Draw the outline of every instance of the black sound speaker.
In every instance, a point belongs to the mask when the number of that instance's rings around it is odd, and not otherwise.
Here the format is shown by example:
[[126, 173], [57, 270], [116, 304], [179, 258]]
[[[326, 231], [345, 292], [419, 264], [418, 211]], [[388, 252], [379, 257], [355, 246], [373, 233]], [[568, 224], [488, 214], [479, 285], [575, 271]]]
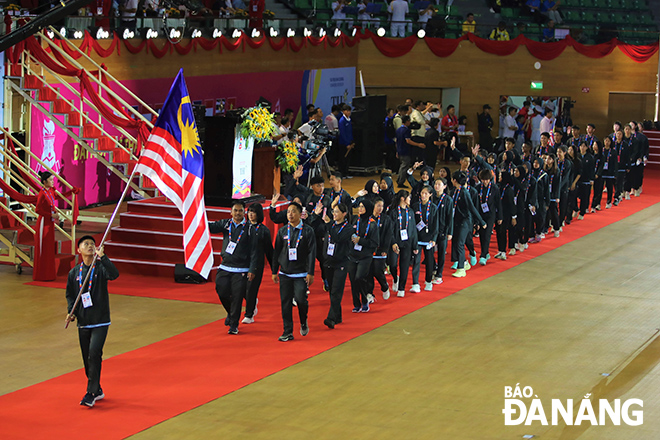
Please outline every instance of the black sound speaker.
[[384, 132], [384, 128], [383, 123], [386, 116], [386, 109], [387, 95], [368, 95], [361, 97], [356, 97], [352, 99], [353, 111], [351, 117], [353, 125], [353, 134], [356, 145], [356, 149], [351, 160], [351, 168], [357, 171], [368, 172], [377, 171], [383, 164]]
[[175, 264], [174, 277], [175, 282], [179, 283], [192, 284], [202, 284], [207, 282], [208, 280], [204, 278], [198, 273], [185, 267], [185, 264]]

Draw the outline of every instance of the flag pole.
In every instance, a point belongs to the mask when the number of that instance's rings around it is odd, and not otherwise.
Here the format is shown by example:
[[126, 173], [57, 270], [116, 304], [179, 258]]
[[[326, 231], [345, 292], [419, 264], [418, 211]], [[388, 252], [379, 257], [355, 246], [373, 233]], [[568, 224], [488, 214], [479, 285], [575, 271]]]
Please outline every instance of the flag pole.
[[[121, 205], [123, 202], [133, 179], [136, 173], [137, 167], [137, 162], [130, 176], [126, 183], [126, 185], [109, 221], [102, 238], [98, 246], [99, 247], [103, 246], [112, 225]], [[92, 271], [88, 270], [85, 280], [83, 281], [70, 313], [67, 316], [65, 323], [65, 329], [68, 327], [74, 316], [73, 314], [79, 303], [84, 289], [87, 284], [90, 275]], [[99, 256], [95, 255], [93, 264], [95, 263], [98, 257]]]

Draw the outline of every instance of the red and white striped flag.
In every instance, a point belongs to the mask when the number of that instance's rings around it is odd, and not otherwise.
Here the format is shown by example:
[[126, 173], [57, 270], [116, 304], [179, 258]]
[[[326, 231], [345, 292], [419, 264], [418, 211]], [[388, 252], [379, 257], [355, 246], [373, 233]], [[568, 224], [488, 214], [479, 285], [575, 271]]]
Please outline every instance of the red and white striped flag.
[[183, 217], [183, 242], [186, 267], [197, 272], [207, 279], [213, 263], [213, 254], [203, 194], [203, 158], [191, 103], [181, 68], [173, 84], [137, 165], [137, 171], [150, 178], [161, 192], [177, 206]]

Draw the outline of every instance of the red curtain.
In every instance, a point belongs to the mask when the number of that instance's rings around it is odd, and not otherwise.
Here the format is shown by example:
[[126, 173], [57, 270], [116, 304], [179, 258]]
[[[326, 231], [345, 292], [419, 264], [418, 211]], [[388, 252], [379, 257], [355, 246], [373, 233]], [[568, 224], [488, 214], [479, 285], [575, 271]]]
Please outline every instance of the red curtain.
[[600, 58], [608, 55], [614, 50], [617, 45], [617, 41], [613, 39], [609, 42], [596, 45], [586, 45], [579, 43], [569, 36], [567, 36], [565, 40], [568, 44], [572, 46], [575, 51], [585, 56], [592, 58]]
[[551, 60], [557, 58], [565, 50], [568, 45], [566, 40], [562, 40], [555, 42], [546, 43], [534, 41], [524, 37], [524, 43], [531, 55], [540, 60]]
[[467, 40], [467, 36], [463, 36], [457, 39], [451, 39], [429, 38], [424, 39], [428, 47], [433, 53], [435, 55], [439, 57], [447, 57], [454, 53], [458, 46], [461, 42]]
[[650, 58], [658, 51], [659, 44], [656, 42], [652, 45], [641, 46], [637, 46], [619, 42], [617, 42], [618, 48], [625, 54], [634, 61], [640, 63], [647, 61]]
[[371, 38], [378, 49], [382, 54], [388, 57], [400, 57], [410, 52], [420, 38], [413, 36], [398, 39], [382, 37], [379, 37], [367, 29], [364, 34], [363, 38]]
[[497, 41], [481, 38], [469, 32], [468, 37], [469, 41], [471, 42], [481, 50], [488, 53], [503, 56], [510, 55], [514, 53], [525, 38], [523, 35], [509, 41]]

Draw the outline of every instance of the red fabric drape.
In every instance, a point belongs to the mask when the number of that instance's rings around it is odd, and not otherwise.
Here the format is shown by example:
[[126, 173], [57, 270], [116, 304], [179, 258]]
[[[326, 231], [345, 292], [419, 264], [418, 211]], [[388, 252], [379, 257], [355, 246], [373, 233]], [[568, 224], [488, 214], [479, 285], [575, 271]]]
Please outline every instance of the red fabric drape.
[[462, 36], [462, 37], [455, 39], [426, 38], [425, 41], [428, 47], [433, 53], [435, 55], [439, 57], [447, 57], [454, 53], [458, 46], [461, 42], [467, 40], [467, 36]]
[[379, 37], [368, 30], [366, 30], [363, 38], [371, 38], [378, 49], [382, 54], [388, 57], [400, 57], [410, 52], [419, 39], [415, 36], [411, 36], [398, 39], [382, 37]]
[[567, 36], [565, 40], [577, 52], [585, 56], [592, 58], [600, 58], [608, 55], [615, 49], [617, 41], [613, 39], [609, 42], [596, 45], [586, 45], [579, 43], [569, 36]]
[[169, 41], [165, 41], [162, 48], [158, 48], [154, 40], [147, 40], [147, 46], [149, 50], [155, 57], [160, 59], [168, 53], [171, 53], [172, 49], [172, 45]]
[[268, 41], [270, 45], [273, 50], [277, 51], [281, 50], [287, 45], [288, 39], [287, 37], [281, 37], [277, 42], [274, 38], [268, 37]]
[[108, 48], [104, 49], [98, 41], [94, 38], [85, 30], [85, 37], [83, 41], [84, 49], [82, 46], [81, 49], [89, 54], [89, 49], [93, 49], [96, 54], [102, 58], [106, 58], [113, 54], [116, 49], [118, 55], [120, 55], [119, 51], [120, 47], [119, 42], [119, 38], [117, 34], [113, 32], [113, 38]]
[[12, 199], [22, 203], [31, 204], [36, 204], [37, 200], [37, 195], [26, 195], [21, 193], [17, 191], [8, 184], [2, 179], [0, 179], [0, 187], [6, 195], [7, 195]]
[[221, 42], [225, 48], [229, 50], [229, 51], [233, 51], [237, 49], [243, 45], [243, 38], [245, 38], [245, 34], [241, 32], [241, 36], [238, 38], [233, 42], [229, 41], [231, 40], [227, 38], [224, 35], [220, 37]]
[[288, 43], [288, 47], [294, 52], [298, 52], [304, 47], [306, 47], [307, 38], [305, 37], [301, 38], [299, 45], [296, 41], [294, 37], [289, 37], [291, 38], [287, 38]]
[[147, 43], [147, 41], [152, 41], [150, 40], [142, 40], [142, 41], [139, 45], [135, 46], [132, 45], [128, 40], [124, 40], [124, 45], [128, 51], [132, 54], [136, 54], [140, 52], [146, 47]]
[[524, 44], [531, 55], [540, 60], [551, 60], [557, 58], [565, 50], [568, 45], [566, 40], [562, 40], [555, 42], [544, 43], [531, 40], [525, 37], [524, 40]]
[[260, 48], [262, 46], [266, 43], [266, 37], [263, 33], [263, 30], [258, 40], [253, 39], [246, 36], [244, 38], [247, 45], [254, 49]]
[[653, 45], [639, 46], [632, 45], [624, 43], [618, 42], [618, 48], [625, 54], [634, 61], [640, 63], [647, 61], [650, 58], [658, 51], [659, 46], [658, 42], [654, 43]]
[[190, 39], [187, 45], [181, 44], [182, 43], [173, 45], [174, 50], [179, 54], [182, 55], [187, 55], [192, 50], [196, 48], [196, 39]]
[[510, 55], [514, 53], [522, 42], [525, 37], [521, 35], [514, 39], [509, 41], [497, 41], [481, 38], [469, 32], [468, 37], [469, 41], [471, 42], [481, 50], [488, 53], [503, 56]]

